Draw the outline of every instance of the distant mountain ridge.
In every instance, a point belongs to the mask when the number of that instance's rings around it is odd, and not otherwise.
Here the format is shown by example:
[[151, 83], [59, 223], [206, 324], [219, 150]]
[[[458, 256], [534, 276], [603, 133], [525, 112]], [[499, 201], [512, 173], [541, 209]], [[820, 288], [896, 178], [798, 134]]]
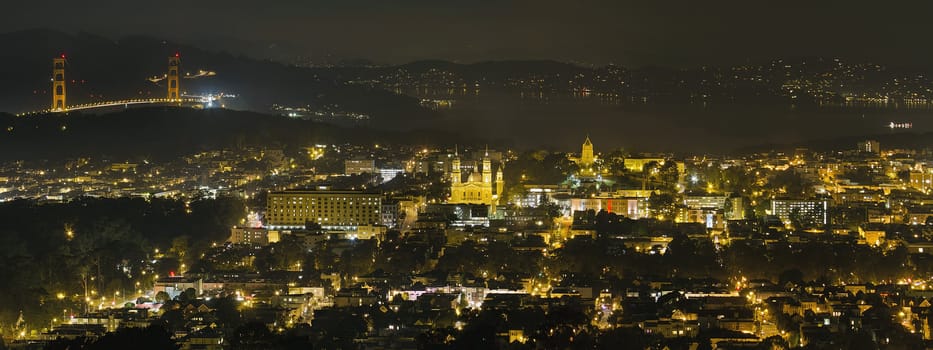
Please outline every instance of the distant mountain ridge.
[[[550, 60], [519, 60], [460, 63], [441, 60], [424, 60], [393, 66], [348, 66], [302, 68], [223, 52], [216, 52], [146, 36], [130, 36], [115, 40], [87, 33], [70, 34], [52, 30], [36, 29], [0, 34], [0, 47], [9, 48], [0, 52], [0, 76], [6, 84], [0, 85], [0, 110], [11, 112], [34, 110], [49, 105], [50, 59], [62, 53], [68, 54], [69, 100], [71, 104], [124, 98], [164, 96], [165, 87], [145, 80], [165, 73], [167, 56], [179, 51], [182, 55], [182, 72], [196, 72], [201, 69], [218, 72], [216, 76], [204, 79], [183, 79], [183, 89], [193, 93], [224, 92], [240, 96], [231, 107], [266, 112], [274, 104], [346, 111], [371, 115], [384, 126], [398, 127], [403, 122], [433, 119], [438, 114], [420, 107], [419, 98], [446, 97], [435, 92], [449, 89], [462, 95], [464, 89], [475, 89], [487, 93], [503, 93], [507, 96], [538, 94], [597, 96], [620, 102], [683, 103], [757, 103], [804, 104], [893, 101], [902, 102], [933, 101], [933, 81], [921, 71], [896, 70], [877, 64], [848, 62], [843, 59], [821, 57], [778, 59], [765, 63], [726, 67], [702, 66], [684, 68], [603, 66], [591, 67]], [[413, 89], [429, 89], [434, 95], [412, 92]]]
[[403, 91], [416, 96], [444, 97], [436, 92], [452, 89], [454, 99], [463, 88], [513, 95], [541, 94], [551, 96], [577, 96], [609, 99], [617, 102], [660, 103], [745, 103], [797, 105], [803, 104], [882, 103], [933, 103], [933, 80], [921, 69], [895, 68], [876, 63], [847, 61], [843, 58], [798, 57], [794, 58], [777, 58], [767, 62], [732, 66], [697, 66], [686, 68], [654, 67], [630, 67], [611, 65], [594, 67], [546, 60], [477, 62], [466, 64], [434, 60], [419, 61], [395, 66], [369, 67], [335, 67], [344, 79], [370, 86]]

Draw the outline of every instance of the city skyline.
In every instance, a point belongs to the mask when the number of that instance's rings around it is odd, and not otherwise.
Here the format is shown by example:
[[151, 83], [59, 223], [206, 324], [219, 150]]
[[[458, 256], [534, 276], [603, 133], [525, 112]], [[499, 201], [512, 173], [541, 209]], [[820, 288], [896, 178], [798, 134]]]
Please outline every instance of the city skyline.
[[933, 48], [924, 45], [933, 3], [674, 1], [437, 1], [419, 0], [273, 1], [219, 0], [149, 2], [97, 0], [88, 2], [42, 1], [6, 3], [0, 19], [0, 318], [0, 350], [257, 350], [337, 349], [680, 350], [933, 350], [933, 97]]

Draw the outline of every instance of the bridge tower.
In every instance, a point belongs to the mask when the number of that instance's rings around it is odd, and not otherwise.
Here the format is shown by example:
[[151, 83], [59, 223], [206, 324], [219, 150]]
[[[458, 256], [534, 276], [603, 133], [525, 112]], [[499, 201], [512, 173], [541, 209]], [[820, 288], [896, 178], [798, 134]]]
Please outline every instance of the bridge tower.
[[168, 88], [167, 99], [174, 101], [178, 101], [181, 99], [180, 90], [179, 70], [180, 62], [180, 54], [176, 52], [174, 56], [170, 56], [168, 60], [168, 70], [167, 79], [166, 79]]
[[66, 92], [65, 69], [66, 57], [63, 53], [61, 56], [53, 59], [53, 68], [52, 91], [53, 98], [51, 108], [52, 111], [67, 111], [66, 100]]

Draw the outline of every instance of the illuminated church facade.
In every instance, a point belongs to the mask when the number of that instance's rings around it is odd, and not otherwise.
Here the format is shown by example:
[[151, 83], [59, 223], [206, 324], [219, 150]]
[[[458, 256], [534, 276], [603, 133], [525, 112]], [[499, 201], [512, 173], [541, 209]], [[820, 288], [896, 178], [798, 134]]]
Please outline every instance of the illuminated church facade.
[[487, 151], [482, 160], [482, 165], [481, 169], [474, 168], [472, 172], [465, 174], [461, 171], [461, 162], [458, 154], [455, 154], [451, 164], [452, 168], [450, 175], [451, 184], [450, 187], [450, 196], [447, 202], [449, 204], [477, 204], [488, 205], [491, 212], [495, 212], [495, 208], [499, 203], [503, 190], [504, 184], [502, 169], [500, 165], [495, 172], [495, 178], [493, 178], [493, 169], [492, 164]]

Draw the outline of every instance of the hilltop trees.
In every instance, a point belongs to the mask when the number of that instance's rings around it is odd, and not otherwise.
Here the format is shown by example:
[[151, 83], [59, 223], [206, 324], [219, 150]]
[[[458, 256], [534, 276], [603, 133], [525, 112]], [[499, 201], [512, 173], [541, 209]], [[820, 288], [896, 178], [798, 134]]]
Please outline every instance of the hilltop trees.
[[[0, 289], [0, 324], [14, 321], [21, 309], [30, 323], [46, 323], [63, 309], [83, 310], [85, 293], [93, 292], [101, 296], [113, 296], [118, 291], [128, 291], [151, 285], [159, 267], [151, 261], [158, 255], [165, 266], [177, 266], [185, 256], [198, 256], [214, 242], [225, 240], [231, 227], [245, 217], [245, 205], [236, 198], [203, 199], [186, 202], [181, 200], [128, 198], [112, 199], [81, 198], [64, 204], [38, 204], [27, 200], [0, 204], [0, 219], [7, 224], [0, 231], [0, 274], [6, 278]], [[169, 253], [156, 255], [156, 249]]]

